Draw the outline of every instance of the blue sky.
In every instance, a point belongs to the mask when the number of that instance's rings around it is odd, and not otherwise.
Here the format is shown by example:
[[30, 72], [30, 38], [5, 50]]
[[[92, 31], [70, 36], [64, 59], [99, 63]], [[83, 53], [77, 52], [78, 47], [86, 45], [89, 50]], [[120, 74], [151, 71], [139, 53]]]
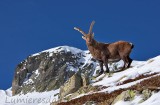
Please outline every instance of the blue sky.
[[90, 24], [92, 20], [96, 21], [93, 31], [94, 31], [96, 40], [102, 42], [114, 42], [120, 40], [125, 40], [134, 43], [135, 47], [131, 55], [132, 58], [138, 60], [146, 60], [155, 56], [160, 55], [160, 49], [159, 45], [160, 35], [160, 0], [0, 0], [0, 60], [0, 89], [6, 89], [11, 87], [11, 83], [13, 78], [16, 65], [26, 58], [27, 56], [53, 47], [65, 45], [71, 46], [86, 50], [87, 48], [85, 44], [84, 40], [81, 39], [81, 34], [73, 29], [74, 26], [80, 27], [82, 29], [87, 32]]

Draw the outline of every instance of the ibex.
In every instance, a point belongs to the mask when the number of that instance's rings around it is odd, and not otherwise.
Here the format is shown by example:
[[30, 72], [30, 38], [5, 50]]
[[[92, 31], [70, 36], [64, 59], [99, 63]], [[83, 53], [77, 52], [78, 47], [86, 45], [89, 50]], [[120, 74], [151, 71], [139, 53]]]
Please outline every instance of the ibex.
[[122, 59], [124, 61], [124, 65], [122, 69], [122, 70], [126, 68], [129, 68], [132, 62], [132, 60], [129, 56], [132, 50], [132, 49], [134, 46], [132, 43], [124, 41], [120, 41], [112, 43], [103, 43], [97, 42], [94, 38], [94, 33], [92, 31], [93, 26], [95, 22], [96, 21], [92, 21], [88, 34], [87, 34], [79, 28], [74, 27], [74, 29], [78, 31], [83, 35], [82, 37], [86, 42], [86, 44], [90, 52], [94, 59], [98, 60], [99, 61], [100, 69], [101, 69], [100, 74], [104, 73], [103, 64], [104, 64], [106, 68], [106, 72], [109, 73], [108, 62], [116, 62]]

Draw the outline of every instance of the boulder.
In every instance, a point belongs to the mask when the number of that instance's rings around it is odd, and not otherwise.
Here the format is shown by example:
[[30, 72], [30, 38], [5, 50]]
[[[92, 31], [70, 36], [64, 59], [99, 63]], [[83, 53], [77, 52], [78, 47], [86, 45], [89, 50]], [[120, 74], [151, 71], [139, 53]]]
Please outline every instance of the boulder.
[[126, 90], [128, 91], [123, 91], [121, 94], [116, 97], [112, 103], [112, 105], [113, 105], [119, 101], [123, 100], [124, 101], [129, 101], [133, 100], [135, 96], [137, 91], [133, 90]]
[[89, 79], [88, 75], [86, 75], [82, 73], [81, 72], [82, 83], [83, 87], [85, 87], [89, 85]]
[[75, 74], [70, 78], [69, 79], [64, 85], [60, 87], [60, 99], [64, 98], [66, 95], [76, 92], [79, 88], [83, 86], [82, 79], [80, 73], [79, 72]]
[[146, 89], [142, 91], [142, 97], [144, 101], [146, 100], [152, 95], [152, 91], [148, 89]]
[[98, 88], [95, 86], [90, 85], [83, 87], [80, 88], [75, 92], [67, 95], [63, 98], [62, 96], [63, 100], [64, 100], [68, 101], [82, 94], [89, 93], [90, 92], [94, 92], [98, 91]]

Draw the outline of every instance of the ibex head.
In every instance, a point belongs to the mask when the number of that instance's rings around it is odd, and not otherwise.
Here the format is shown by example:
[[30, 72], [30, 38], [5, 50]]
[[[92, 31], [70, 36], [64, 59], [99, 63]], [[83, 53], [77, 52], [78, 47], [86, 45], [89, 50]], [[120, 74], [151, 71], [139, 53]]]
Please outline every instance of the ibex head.
[[91, 26], [90, 24], [90, 28], [88, 34], [87, 34], [80, 29], [81, 28], [74, 27], [74, 29], [78, 31], [83, 35], [82, 38], [89, 44], [91, 44], [93, 40], [94, 36], [94, 33], [92, 31], [93, 26], [95, 22], [96, 21], [92, 21]]

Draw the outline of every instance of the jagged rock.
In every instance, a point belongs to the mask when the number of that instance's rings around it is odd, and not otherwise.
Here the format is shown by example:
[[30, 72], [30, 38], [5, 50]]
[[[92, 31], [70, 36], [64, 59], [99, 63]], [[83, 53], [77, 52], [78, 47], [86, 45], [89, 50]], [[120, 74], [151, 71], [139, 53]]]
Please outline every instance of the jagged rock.
[[19, 64], [18, 65], [15, 72], [14, 77], [12, 84], [12, 94], [15, 95], [19, 93], [26, 93], [34, 91], [40, 92], [52, 90], [60, 88], [61, 84], [62, 85], [72, 76], [78, 71], [80, 70], [81, 72], [86, 74], [87, 76], [91, 75], [94, 70], [95, 70], [95, 66], [94, 66], [96, 62], [92, 59], [91, 59], [87, 57], [91, 55], [87, 52], [85, 52], [76, 48], [65, 46], [61, 46], [63, 47], [58, 47], [44, 51], [40, 53], [35, 54], [30, 56]]
[[94, 92], [98, 91], [98, 88], [96, 86], [88, 85], [89, 86], [79, 88], [76, 92], [70, 94], [64, 97], [62, 101], [64, 100], [68, 101], [82, 94], [84, 94], [90, 92]]
[[124, 101], [129, 101], [133, 100], [135, 96], [137, 91], [133, 90], [126, 90], [128, 91], [123, 91], [121, 94], [116, 97], [112, 103], [112, 105], [113, 105], [119, 101], [123, 100]]
[[81, 74], [82, 82], [82, 84], [85, 88], [88, 84], [89, 86], [89, 77], [84, 74]]
[[76, 92], [81, 86], [82, 88], [82, 79], [80, 73], [79, 72], [75, 74], [62, 86], [61, 85], [60, 92], [60, 99], [61, 99], [65, 96], [71, 93]]
[[146, 100], [152, 95], [152, 91], [148, 89], [146, 89], [142, 91], [142, 97], [144, 101]]
[[87, 86], [89, 83], [89, 78], [93, 78], [92, 77], [99, 68], [98, 63], [94, 60], [89, 52], [90, 51], [83, 51], [79, 49], [71, 47], [65, 46], [62, 46], [54, 48], [29, 56], [19, 64], [17, 66], [15, 71], [13, 80], [12, 85], [12, 95], [15, 95], [21, 93], [27, 94], [26, 93], [34, 91], [41, 92], [53, 90], [58, 89], [62, 85], [72, 76], [78, 71], [82, 74], [84, 74], [84, 76], [82, 75], [83, 86]]

